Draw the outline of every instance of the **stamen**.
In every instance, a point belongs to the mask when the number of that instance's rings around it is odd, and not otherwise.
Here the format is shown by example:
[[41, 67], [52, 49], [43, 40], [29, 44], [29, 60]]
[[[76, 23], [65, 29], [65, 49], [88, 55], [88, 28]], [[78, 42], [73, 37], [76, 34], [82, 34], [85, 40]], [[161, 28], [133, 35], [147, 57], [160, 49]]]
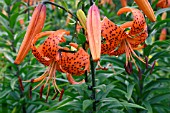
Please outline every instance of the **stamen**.
[[46, 98], [46, 102], [47, 102], [49, 94], [50, 88], [50, 83], [48, 83], [48, 86]]
[[128, 64], [131, 74], [133, 72], [132, 63], [133, 62], [128, 62]]
[[32, 96], [32, 86], [30, 86], [29, 91], [29, 97], [31, 100]]
[[107, 67], [103, 67], [100, 65], [100, 61], [97, 62], [98, 68], [95, 69], [98, 70], [108, 70], [108, 68]]
[[42, 99], [42, 94], [44, 87], [44, 85], [42, 85], [40, 89], [39, 95], [40, 93], [40, 99]]
[[48, 71], [45, 71], [42, 75], [37, 78], [29, 80], [23, 81], [24, 82], [31, 82], [31, 83], [35, 82], [39, 82], [40, 81], [48, 75]]
[[138, 66], [138, 74], [139, 80], [142, 80], [142, 73], [140, 68]]
[[63, 88], [60, 94], [59, 101], [63, 100], [62, 99], [62, 97], [64, 93], [64, 89]]
[[127, 64], [127, 67], [125, 63], [124, 67], [126, 72], [130, 75], [131, 73], [129, 68]]
[[150, 73], [151, 75], [152, 73], [156, 62], [155, 60], [151, 68]]
[[32, 90], [36, 89], [38, 87], [44, 82], [45, 78], [39, 83], [39, 84], [35, 86]]
[[22, 80], [20, 76], [18, 76], [18, 79], [20, 87], [21, 90], [24, 91], [24, 86], [23, 88]]
[[146, 68], [147, 70], [148, 68], [148, 58], [149, 57], [145, 56]]
[[53, 96], [52, 100], [56, 100], [54, 99], [58, 96], [59, 92], [55, 92], [57, 93]]
[[141, 58], [136, 55], [136, 54], [133, 50], [131, 46], [127, 40], [126, 43], [127, 43], [129, 48], [135, 57], [139, 59], [139, 60], [145, 64], [145, 61]]
[[60, 94], [61, 92], [58, 87], [56, 83], [55, 79], [52, 80], [54, 80], [54, 84], [55, 88], [59, 91]]

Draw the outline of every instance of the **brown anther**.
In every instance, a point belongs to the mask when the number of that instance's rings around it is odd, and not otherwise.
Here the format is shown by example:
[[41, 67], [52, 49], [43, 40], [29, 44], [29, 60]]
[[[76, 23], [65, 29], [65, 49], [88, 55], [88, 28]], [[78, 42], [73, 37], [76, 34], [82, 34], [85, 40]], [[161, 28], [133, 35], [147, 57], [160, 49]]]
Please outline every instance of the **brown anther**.
[[130, 69], [128, 65], [126, 67], [126, 63], [124, 66], [126, 72], [130, 75], [131, 74]]
[[39, 96], [40, 94], [40, 99], [42, 99], [42, 95], [44, 87], [44, 85], [42, 85], [40, 89]]
[[34, 81], [34, 79], [30, 79], [32, 80], [29, 82], [33, 83]]
[[138, 66], [138, 74], [139, 80], [142, 80], [142, 73], [140, 68]]
[[29, 97], [31, 100], [32, 96], [32, 86], [30, 86], [29, 91]]
[[148, 69], [148, 58], [149, 57], [145, 56], [145, 60], [146, 64], [145, 62], [146, 66], [146, 69]]
[[151, 68], [150, 73], [151, 75], [152, 73], [156, 62], [155, 60]]
[[56, 100], [55, 99], [58, 95], [59, 92], [58, 92], [53, 96], [52, 100]]
[[24, 91], [24, 86], [23, 88], [22, 80], [20, 76], [18, 76], [18, 79], [20, 87], [21, 90]]
[[63, 100], [62, 99], [62, 97], [64, 93], [64, 89], [63, 88], [60, 94], [59, 101]]
[[128, 66], [130, 70], [130, 73], [134, 72], [133, 71], [132, 64], [132, 62], [128, 62]]

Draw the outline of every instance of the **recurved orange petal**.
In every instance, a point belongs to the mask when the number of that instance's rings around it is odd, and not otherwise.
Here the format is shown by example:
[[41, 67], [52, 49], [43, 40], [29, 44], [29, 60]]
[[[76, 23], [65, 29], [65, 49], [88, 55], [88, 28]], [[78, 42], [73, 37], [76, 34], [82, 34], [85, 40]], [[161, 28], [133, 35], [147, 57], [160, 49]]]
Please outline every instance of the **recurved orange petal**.
[[102, 23], [102, 30], [101, 32], [104, 39], [102, 42], [101, 49], [102, 47], [101, 54], [110, 54], [111, 51], [115, 51], [113, 50], [120, 44], [123, 39], [127, 38], [127, 34], [124, 31], [124, 29], [118, 26], [112, 22], [106, 17], [104, 17], [104, 18], [101, 23]]

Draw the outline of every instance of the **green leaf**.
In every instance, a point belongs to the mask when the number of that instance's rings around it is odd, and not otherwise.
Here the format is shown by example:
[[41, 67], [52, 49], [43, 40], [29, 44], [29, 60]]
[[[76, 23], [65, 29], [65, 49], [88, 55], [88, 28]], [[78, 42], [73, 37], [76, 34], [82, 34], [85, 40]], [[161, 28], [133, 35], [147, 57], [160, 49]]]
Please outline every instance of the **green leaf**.
[[127, 92], [126, 97], [129, 101], [130, 99], [131, 98], [134, 86], [134, 84], [129, 84], [127, 87]]
[[163, 93], [165, 94], [160, 94], [156, 96], [152, 97], [154, 98], [149, 99], [149, 102], [152, 103], [156, 103], [169, 98], [170, 97], [170, 93]]
[[86, 38], [83, 34], [79, 33], [78, 36], [78, 37], [80, 40], [80, 41], [82, 44], [86, 42]]
[[4, 20], [8, 21], [8, 17], [1, 12], [0, 13], [1, 18], [6, 19]]
[[92, 104], [93, 101], [91, 100], [84, 100], [83, 103], [83, 110], [84, 112], [87, 108], [88, 107]]
[[14, 77], [11, 81], [10, 86], [11, 84], [11, 89], [14, 90], [16, 82], [17, 82], [18, 78], [16, 77]]
[[42, 111], [37, 113], [70, 113], [65, 111], [65, 110], [56, 110], [52, 111]]
[[153, 56], [149, 61], [149, 63], [151, 63], [158, 59], [162, 58], [163, 57], [169, 57], [167, 56], [169, 52], [167, 51], [160, 51], [162, 52], [158, 52], [154, 55]]
[[19, 15], [19, 13], [15, 13], [11, 15], [10, 20], [10, 27], [13, 28], [14, 28], [14, 26], [16, 22], [17, 18]]
[[147, 113], [153, 113], [152, 108], [149, 102], [147, 101], [143, 101], [144, 106], [145, 106], [148, 111]]
[[37, 101], [32, 101], [28, 102], [28, 103], [36, 105], [42, 105], [50, 107], [51, 106], [47, 103], [42, 101], [35, 100]]
[[5, 52], [4, 51], [4, 55], [8, 61], [9, 60], [12, 64], [14, 61], [12, 57], [9, 53]]
[[155, 12], [156, 19], [158, 15], [165, 12], [170, 11], [170, 8], [163, 8], [157, 11], [156, 10], [156, 14]]
[[123, 106], [127, 107], [131, 107], [135, 108], [146, 109], [144, 107], [136, 104], [124, 102], [120, 102]]
[[152, 42], [152, 37], [154, 36], [150, 35], [149, 36], [145, 41], [146, 44], [148, 45], [152, 45], [153, 41]]
[[11, 0], [4, 0], [7, 5], [10, 5], [11, 4]]
[[11, 92], [11, 89], [6, 89], [0, 92], [0, 99], [4, 98], [5, 96]]
[[157, 29], [160, 28], [160, 25], [165, 23], [170, 22], [170, 19], [167, 19], [159, 21], [152, 27], [151, 31], [152, 31], [157, 28]]

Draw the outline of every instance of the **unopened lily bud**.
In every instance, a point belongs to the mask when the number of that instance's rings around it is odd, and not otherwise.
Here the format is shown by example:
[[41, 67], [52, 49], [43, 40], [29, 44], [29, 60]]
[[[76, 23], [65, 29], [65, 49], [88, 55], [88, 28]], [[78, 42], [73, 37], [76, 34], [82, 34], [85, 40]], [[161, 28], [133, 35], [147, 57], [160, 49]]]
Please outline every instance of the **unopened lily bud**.
[[39, 4], [35, 9], [34, 11], [30, 22], [25, 35], [23, 41], [21, 45], [18, 53], [16, 58], [14, 62], [16, 64], [20, 64], [28, 53], [31, 48], [31, 43], [33, 39], [36, 35], [36, 34], [40, 33], [44, 25], [45, 20], [46, 16], [46, 6], [42, 4]]
[[98, 61], [100, 60], [101, 48], [101, 28], [100, 13], [98, 8], [94, 3], [90, 8], [88, 12], [87, 19], [87, 31], [89, 43], [89, 45], [92, 56], [93, 61], [97, 62]]
[[161, 33], [159, 37], [160, 42], [161, 41], [166, 40], [167, 31], [166, 28], [163, 28], [161, 31]]
[[167, 16], [167, 14], [168, 13], [164, 12], [161, 17], [162, 20], [165, 20]]
[[155, 18], [154, 12], [149, 2], [147, 1], [149, 0], [134, 0], [139, 7], [149, 19], [150, 20], [153, 22], [157, 21], [156, 20], [156, 16]]
[[77, 11], [77, 16], [80, 22], [80, 23], [85, 30], [87, 29], [86, 26], [86, 20], [87, 20], [84, 12], [80, 9]]

